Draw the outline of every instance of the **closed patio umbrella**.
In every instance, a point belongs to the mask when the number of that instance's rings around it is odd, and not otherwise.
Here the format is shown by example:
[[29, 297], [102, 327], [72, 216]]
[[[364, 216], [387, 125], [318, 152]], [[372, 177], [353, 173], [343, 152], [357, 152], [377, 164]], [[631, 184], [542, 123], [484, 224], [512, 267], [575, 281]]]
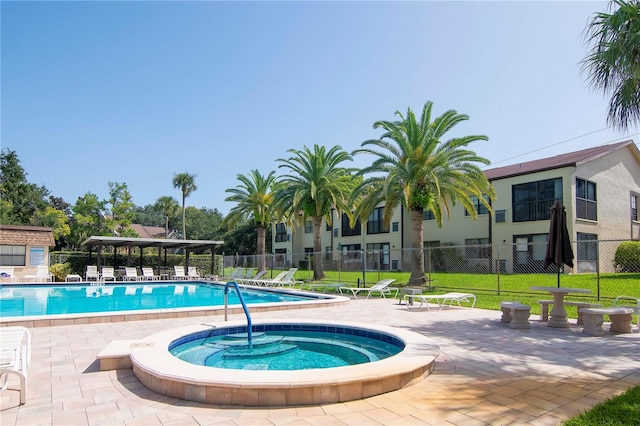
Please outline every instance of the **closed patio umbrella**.
[[544, 270], [551, 264], [557, 265], [557, 284], [560, 288], [560, 269], [563, 264], [573, 268], [573, 260], [574, 256], [568, 232], [565, 207], [560, 200], [556, 200], [551, 209], [550, 216], [550, 223], [547, 247], [544, 263]]

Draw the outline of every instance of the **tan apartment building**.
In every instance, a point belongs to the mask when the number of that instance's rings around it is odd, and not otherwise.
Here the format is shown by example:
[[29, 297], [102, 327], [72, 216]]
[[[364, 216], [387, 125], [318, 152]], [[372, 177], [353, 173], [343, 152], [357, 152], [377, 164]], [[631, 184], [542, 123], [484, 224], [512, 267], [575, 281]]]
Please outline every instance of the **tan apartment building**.
[[[550, 207], [557, 198], [565, 205], [570, 237], [574, 244], [576, 259], [574, 270], [564, 272], [590, 272], [600, 267], [601, 272], [612, 269], [613, 250], [606, 252], [598, 251], [594, 241], [640, 239], [640, 218], [638, 212], [640, 197], [640, 151], [632, 141], [627, 141], [487, 170], [485, 174], [496, 190], [496, 198], [492, 203], [493, 215], [476, 199], [478, 217], [475, 221], [462, 205], [457, 204], [439, 228], [430, 212], [425, 212], [424, 229], [424, 247], [437, 247], [448, 245], [462, 248], [466, 264], [479, 270], [513, 272], [542, 272], [549, 224]], [[322, 243], [323, 251], [349, 257], [356, 263], [362, 264], [359, 252], [367, 250], [367, 269], [403, 269], [403, 257], [409, 257], [400, 250], [409, 246], [411, 234], [410, 219], [403, 208], [397, 208], [388, 227], [382, 223], [383, 206], [379, 206], [366, 223], [350, 229], [345, 215], [339, 219], [334, 211], [335, 223], [323, 225]], [[313, 252], [313, 230], [309, 220], [304, 227], [293, 232], [282, 224], [275, 225], [273, 236], [274, 253], [287, 258], [291, 266], [296, 266], [296, 254]]]
[[0, 225], [0, 267], [10, 267], [15, 273], [15, 278], [19, 279], [26, 275], [36, 275], [37, 267], [42, 265], [49, 266], [49, 249], [55, 246], [52, 229], [48, 227], [11, 225]]

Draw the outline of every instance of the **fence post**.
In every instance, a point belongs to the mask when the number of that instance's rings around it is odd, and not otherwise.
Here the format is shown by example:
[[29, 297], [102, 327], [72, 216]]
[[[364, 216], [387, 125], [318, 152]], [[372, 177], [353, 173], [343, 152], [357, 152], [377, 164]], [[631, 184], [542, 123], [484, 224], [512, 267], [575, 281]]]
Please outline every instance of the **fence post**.
[[366, 263], [365, 265], [366, 259], [365, 260], [366, 253], [364, 249], [362, 249], [361, 252], [362, 273], [363, 277], [363, 286], [366, 287], [366, 276], [365, 278], [366, 272]]
[[497, 265], [496, 264], [497, 273], [497, 294], [500, 295], [500, 270], [501, 266], [500, 261], [500, 247], [498, 244], [496, 247]]

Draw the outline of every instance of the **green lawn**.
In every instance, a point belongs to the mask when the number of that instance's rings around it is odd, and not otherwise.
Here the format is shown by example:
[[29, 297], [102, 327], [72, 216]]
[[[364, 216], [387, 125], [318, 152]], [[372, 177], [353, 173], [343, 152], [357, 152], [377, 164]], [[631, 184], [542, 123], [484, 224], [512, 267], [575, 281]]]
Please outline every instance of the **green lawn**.
[[640, 385], [627, 390], [625, 393], [610, 399], [593, 407], [589, 410], [564, 422], [563, 426], [596, 426], [633, 425], [640, 425]]

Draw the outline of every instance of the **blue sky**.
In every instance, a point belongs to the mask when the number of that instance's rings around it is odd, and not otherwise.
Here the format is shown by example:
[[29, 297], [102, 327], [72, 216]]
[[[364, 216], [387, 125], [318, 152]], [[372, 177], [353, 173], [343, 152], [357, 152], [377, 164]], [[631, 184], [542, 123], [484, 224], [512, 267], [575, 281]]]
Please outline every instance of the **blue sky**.
[[[393, 119], [395, 110], [420, 109], [431, 99], [437, 116], [450, 108], [469, 115], [471, 120], [457, 126], [449, 135], [485, 134], [490, 141], [473, 143], [470, 148], [491, 160], [495, 167], [638, 137], [635, 128], [625, 135], [606, 128], [606, 97], [590, 89], [578, 66], [587, 51], [581, 34], [593, 13], [607, 9], [605, 2], [106, 2], [1, 2], [1, 145], [17, 152], [30, 182], [42, 185], [71, 204], [88, 191], [107, 199], [109, 181], [126, 183], [137, 205], [153, 204], [158, 197], [170, 194], [180, 201], [180, 192], [170, 184], [175, 173], [195, 173], [198, 188], [187, 200], [187, 205], [219, 209], [225, 215], [233, 205], [224, 201], [227, 189], [237, 185], [236, 176], [257, 168], [263, 175], [274, 169], [279, 174], [277, 158], [289, 158], [288, 149], [314, 145], [339, 146], [350, 152], [382, 132], [371, 127], [376, 120]], [[368, 165], [373, 158], [360, 154], [352, 166]]]

